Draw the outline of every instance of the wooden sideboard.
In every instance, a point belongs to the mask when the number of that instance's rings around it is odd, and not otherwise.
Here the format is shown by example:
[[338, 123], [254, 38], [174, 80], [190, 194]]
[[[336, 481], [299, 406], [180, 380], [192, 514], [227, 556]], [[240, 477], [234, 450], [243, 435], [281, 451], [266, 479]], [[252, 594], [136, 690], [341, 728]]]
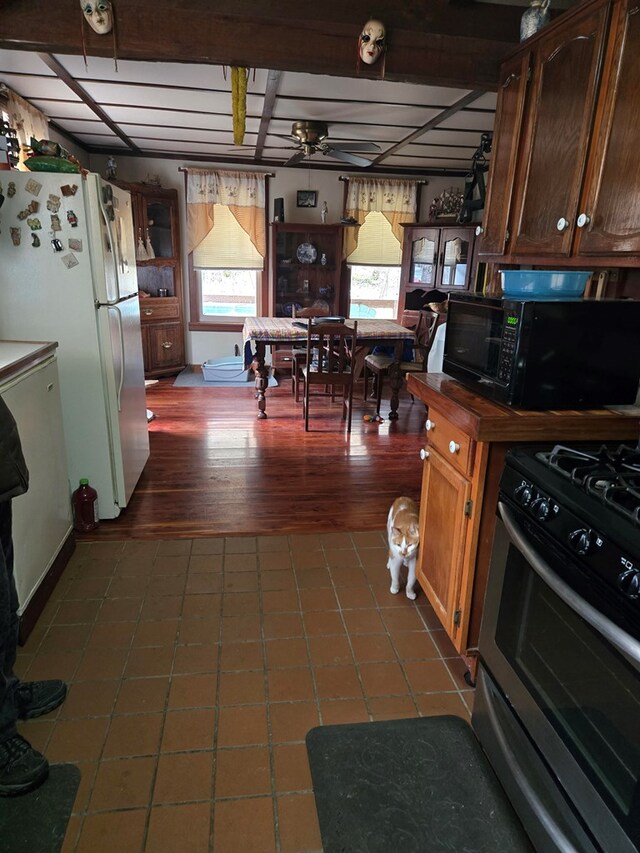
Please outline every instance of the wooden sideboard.
[[476, 651], [494, 532], [499, 483], [507, 450], [515, 444], [600, 440], [637, 440], [640, 433], [640, 417], [606, 410], [572, 411], [524, 411], [502, 406], [479, 396], [445, 374], [408, 374], [407, 389], [428, 407], [426, 442], [421, 452], [424, 462], [420, 508], [421, 548], [416, 577], [456, 648], [466, 659], [475, 681]]

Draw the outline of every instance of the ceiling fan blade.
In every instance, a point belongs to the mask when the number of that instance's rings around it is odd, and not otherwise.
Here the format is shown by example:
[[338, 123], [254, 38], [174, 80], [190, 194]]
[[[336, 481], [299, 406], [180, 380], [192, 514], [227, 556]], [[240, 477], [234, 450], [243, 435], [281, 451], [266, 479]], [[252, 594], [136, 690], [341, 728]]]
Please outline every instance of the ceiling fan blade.
[[325, 151], [324, 149], [322, 153], [327, 156], [361, 167], [367, 167], [372, 165], [371, 161], [365, 158], [334, 148], [331, 146], [327, 146]]
[[381, 150], [380, 146], [375, 143], [369, 142], [354, 142], [350, 143], [341, 143], [331, 146], [334, 150], [349, 151], [380, 152]]
[[298, 143], [301, 141], [296, 137], [292, 135], [272, 134], [277, 138], [284, 139]]
[[286, 166], [291, 166], [296, 164], [304, 159], [306, 155], [303, 149], [294, 153], [283, 165]]

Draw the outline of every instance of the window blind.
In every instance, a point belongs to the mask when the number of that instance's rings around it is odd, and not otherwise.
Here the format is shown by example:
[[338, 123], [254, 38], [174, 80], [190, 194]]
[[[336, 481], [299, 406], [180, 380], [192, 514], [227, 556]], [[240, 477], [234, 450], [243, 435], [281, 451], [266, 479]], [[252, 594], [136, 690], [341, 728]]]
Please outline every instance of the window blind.
[[195, 268], [236, 269], [263, 269], [263, 260], [248, 236], [226, 205], [214, 204], [214, 226], [198, 246], [193, 250], [193, 263]]
[[359, 227], [357, 237], [358, 243], [355, 251], [350, 254], [347, 259], [347, 264], [353, 264], [375, 266], [401, 266], [401, 245], [394, 235], [389, 222], [385, 216], [379, 211], [370, 211], [367, 215], [363, 224]]

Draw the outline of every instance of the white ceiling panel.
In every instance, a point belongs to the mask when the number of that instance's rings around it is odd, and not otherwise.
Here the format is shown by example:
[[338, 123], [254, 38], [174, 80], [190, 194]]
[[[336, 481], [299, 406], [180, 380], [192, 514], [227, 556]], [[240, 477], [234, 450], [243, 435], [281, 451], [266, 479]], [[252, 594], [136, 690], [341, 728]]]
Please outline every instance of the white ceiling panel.
[[[196, 90], [182, 89], [170, 87], [165, 88], [86, 82], [83, 86], [89, 95], [98, 103], [127, 105], [136, 104], [150, 108], [157, 107], [169, 109], [191, 110], [199, 112], [213, 112], [223, 111], [229, 115], [231, 108], [231, 92], [212, 92], [204, 89]], [[247, 95], [247, 112], [259, 116], [262, 110], [263, 97]]]
[[50, 119], [63, 123], [66, 118], [73, 119], [95, 119], [97, 114], [88, 106], [80, 101], [76, 103], [63, 101], [50, 101], [38, 99], [30, 99], [30, 102]]
[[483, 112], [474, 113], [466, 111], [458, 113], [442, 122], [439, 126], [444, 129], [453, 128], [459, 130], [477, 130], [480, 132], [492, 131], [494, 123], [494, 114]]
[[278, 100], [274, 114], [275, 118], [290, 118], [294, 120], [312, 119], [329, 121], [381, 123], [399, 125], [409, 128], [424, 124], [438, 114], [438, 110], [415, 106], [406, 106], [388, 105], [382, 112], [379, 104], [367, 102], [346, 102], [290, 100]]
[[27, 100], [40, 99], [67, 100], [80, 102], [80, 98], [71, 91], [68, 86], [56, 77], [46, 76], [34, 76], [22, 77], [18, 75], [2, 73], [0, 78], [7, 86], [16, 91], [20, 90], [21, 96]]
[[480, 143], [481, 131], [463, 131], [434, 129], [422, 135], [415, 141], [421, 144], [448, 145], [461, 145], [475, 149]]
[[33, 74], [47, 76], [56, 76], [40, 58], [37, 53], [25, 51], [12, 51], [0, 49], [0, 69], [4, 79], [4, 72], [25, 75]]

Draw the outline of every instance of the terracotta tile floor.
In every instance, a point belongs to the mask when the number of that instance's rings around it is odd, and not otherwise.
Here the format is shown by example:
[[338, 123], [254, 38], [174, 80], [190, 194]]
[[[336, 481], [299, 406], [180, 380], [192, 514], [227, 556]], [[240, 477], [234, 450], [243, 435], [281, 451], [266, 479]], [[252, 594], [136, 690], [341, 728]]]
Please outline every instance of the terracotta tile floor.
[[64, 853], [174, 853], [256, 853], [321, 851], [321, 844], [304, 741], [307, 730], [318, 725], [450, 713], [469, 719], [473, 693], [463, 679], [464, 668], [422, 594], [415, 603], [389, 593], [385, 541], [380, 532], [160, 541], [130, 541], [80, 544], [18, 660], [22, 678], [63, 677], [70, 685], [67, 701], [53, 714], [24, 724], [21, 731], [53, 762], [76, 762], [83, 777], [64, 844]]

